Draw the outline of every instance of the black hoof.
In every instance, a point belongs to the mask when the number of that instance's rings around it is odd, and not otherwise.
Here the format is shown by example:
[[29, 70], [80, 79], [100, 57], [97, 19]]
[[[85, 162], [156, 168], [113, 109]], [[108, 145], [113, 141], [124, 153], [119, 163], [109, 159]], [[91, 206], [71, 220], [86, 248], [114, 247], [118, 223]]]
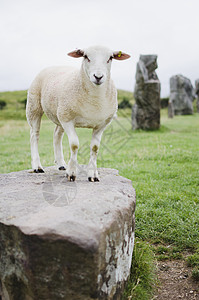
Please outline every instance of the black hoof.
[[59, 167], [59, 170], [65, 170], [67, 169], [63, 166]]
[[40, 168], [36, 169], [34, 169], [34, 173], [44, 173], [44, 170]]
[[68, 182], [69, 181], [75, 181], [76, 177], [77, 176], [71, 175], [72, 176], [67, 175]]
[[91, 182], [99, 182], [99, 179], [96, 177], [92, 178], [94, 177], [88, 177], [88, 180]]

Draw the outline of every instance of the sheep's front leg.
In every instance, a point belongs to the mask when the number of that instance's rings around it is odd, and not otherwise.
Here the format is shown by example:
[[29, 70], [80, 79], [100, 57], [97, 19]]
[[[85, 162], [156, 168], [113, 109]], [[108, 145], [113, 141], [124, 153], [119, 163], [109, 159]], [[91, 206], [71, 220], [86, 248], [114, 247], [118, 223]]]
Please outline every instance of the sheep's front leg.
[[102, 135], [105, 128], [104, 126], [103, 128], [96, 130], [94, 129], [93, 131], [91, 143], [90, 150], [90, 160], [88, 166], [88, 180], [92, 182], [94, 182], [99, 181], [99, 177], [97, 169], [97, 156], [99, 149], [100, 144]]
[[68, 122], [66, 122], [62, 123], [62, 127], [63, 127], [68, 137], [69, 144], [71, 153], [71, 155], [67, 168], [66, 172], [68, 180], [71, 181], [75, 181], [76, 177], [77, 169], [77, 155], [79, 146], [79, 142], [78, 137], [75, 130], [74, 125], [72, 121]]

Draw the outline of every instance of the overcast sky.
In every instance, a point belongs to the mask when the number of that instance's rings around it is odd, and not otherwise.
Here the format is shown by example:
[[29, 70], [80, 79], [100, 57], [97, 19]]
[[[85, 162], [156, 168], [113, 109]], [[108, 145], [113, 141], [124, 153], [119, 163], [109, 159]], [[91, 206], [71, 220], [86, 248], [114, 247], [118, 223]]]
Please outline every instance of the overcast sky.
[[157, 73], [161, 82], [161, 97], [169, 96], [169, 78], [173, 75], [180, 73], [191, 79], [193, 85], [199, 74], [199, 0], [81, 0], [0, 0], [0, 91], [27, 89], [38, 72], [43, 68], [53, 65], [74, 65], [79, 67], [82, 59], [73, 59], [65, 54], [77, 48], [83, 48], [93, 45], [103, 45], [115, 50], [121, 50], [131, 55], [131, 59], [124, 61], [113, 61], [112, 68], [112, 76], [118, 89], [134, 90], [136, 66], [140, 54], [158, 54], [158, 66]]

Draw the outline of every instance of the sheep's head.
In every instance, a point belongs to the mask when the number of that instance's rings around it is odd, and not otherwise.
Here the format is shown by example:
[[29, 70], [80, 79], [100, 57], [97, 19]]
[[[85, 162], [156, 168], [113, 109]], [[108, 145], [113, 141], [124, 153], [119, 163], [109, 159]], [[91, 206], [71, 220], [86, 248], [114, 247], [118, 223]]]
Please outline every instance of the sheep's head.
[[110, 78], [110, 72], [112, 59], [123, 60], [127, 59], [131, 56], [120, 51], [112, 51], [107, 48], [99, 46], [94, 46], [96, 47], [90, 47], [86, 49], [82, 50], [79, 49], [68, 53], [69, 56], [77, 58], [79, 57], [83, 57], [84, 58], [82, 63], [83, 69], [85, 73], [89, 79], [93, 84], [98, 86], [102, 84], [106, 81], [107, 78]]

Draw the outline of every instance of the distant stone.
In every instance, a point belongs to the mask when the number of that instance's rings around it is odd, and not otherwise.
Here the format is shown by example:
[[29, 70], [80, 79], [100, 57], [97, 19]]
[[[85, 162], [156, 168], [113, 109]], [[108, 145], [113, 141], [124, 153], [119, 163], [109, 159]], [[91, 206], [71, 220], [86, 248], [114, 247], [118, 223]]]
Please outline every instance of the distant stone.
[[172, 76], [170, 79], [170, 100], [169, 100], [173, 107], [174, 113], [176, 115], [188, 115], [193, 114], [193, 105], [192, 103], [195, 97], [194, 89], [192, 85], [190, 80], [182, 75], [178, 75]]
[[134, 243], [134, 232], [135, 192], [132, 186], [131, 181], [118, 175], [118, 171], [110, 169], [99, 169], [101, 181], [93, 183], [87, 181], [87, 175], [82, 165], [77, 182], [68, 182], [63, 172], [53, 167], [46, 168], [44, 174], [31, 173], [24, 171], [0, 175], [0, 291], [3, 300], [62, 300], [121, 299], [121, 295], [130, 272], [131, 262]]
[[148, 130], [159, 129], [160, 125], [160, 82], [157, 75], [155, 71], [157, 68], [157, 55], [141, 55], [138, 64], [137, 62], [136, 77], [136, 82], [134, 91], [134, 95], [136, 102], [132, 109], [132, 125], [133, 129], [141, 129]]
[[169, 101], [168, 106], [168, 118], [173, 118], [174, 116], [174, 108], [172, 102]]
[[198, 78], [195, 82], [195, 93], [197, 96], [197, 105], [196, 103], [197, 107], [197, 111], [199, 114], [199, 80]]

